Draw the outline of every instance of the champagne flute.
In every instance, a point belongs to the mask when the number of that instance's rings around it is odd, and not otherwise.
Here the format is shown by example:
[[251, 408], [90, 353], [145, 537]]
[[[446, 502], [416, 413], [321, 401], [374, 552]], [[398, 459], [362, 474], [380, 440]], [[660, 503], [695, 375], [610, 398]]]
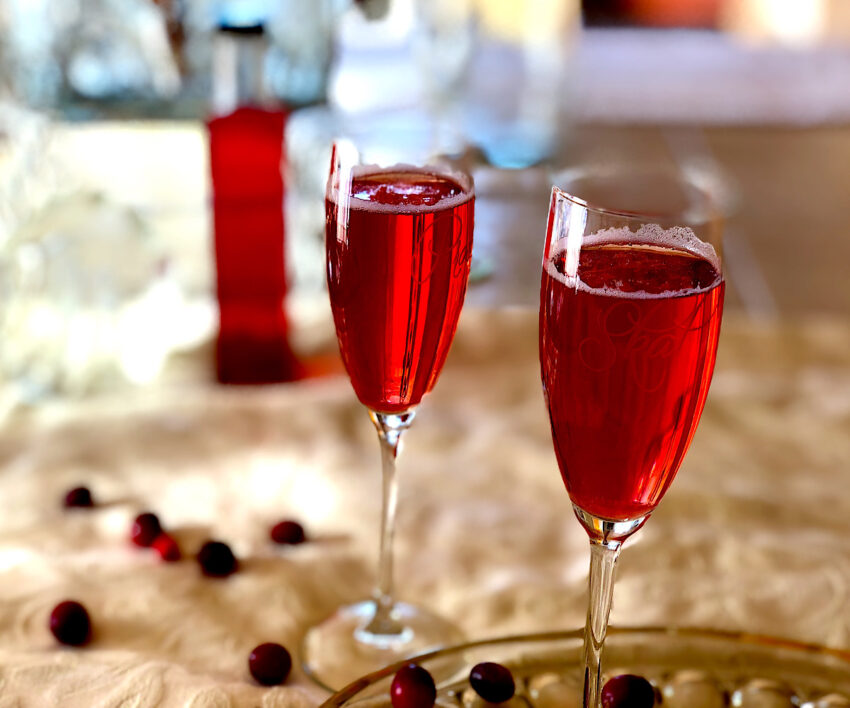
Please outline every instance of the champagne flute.
[[602, 652], [612, 600], [615, 565], [623, 542], [644, 524], [672, 482], [697, 427], [711, 381], [720, 330], [725, 285], [720, 252], [720, 226], [708, 195], [682, 173], [625, 171], [564, 173], [552, 191], [542, 274], [539, 333], [541, 373], [557, 461], [576, 515], [590, 538], [589, 604], [584, 639], [584, 708], [596, 708], [600, 705]]
[[326, 198], [326, 243], [328, 288], [341, 355], [356, 395], [367, 409], [378, 434], [382, 459], [383, 497], [378, 578], [372, 599], [339, 609], [334, 615], [308, 631], [304, 645], [304, 667], [320, 684], [336, 689], [367, 672], [427, 649], [458, 641], [462, 636], [452, 624], [421, 608], [397, 601], [394, 596], [392, 547], [397, 503], [396, 459], [402, 434], [411, 424], [422, 397], [434, 387], [453, 340], [469, 277], [474, 211], [474, 192], [471, 176], [439, 161], [409, 155], [411, 142], [401, 138], [393, 145], [385, 133], [377, 145], [351, 139], [334, 143]]

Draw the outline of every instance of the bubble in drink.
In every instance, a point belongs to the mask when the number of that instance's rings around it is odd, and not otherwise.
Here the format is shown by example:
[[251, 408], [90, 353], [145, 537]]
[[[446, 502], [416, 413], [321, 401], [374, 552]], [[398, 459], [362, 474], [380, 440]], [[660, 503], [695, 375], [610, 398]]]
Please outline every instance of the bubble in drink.
[[352, 186], [352, 196], [358, 200], [386, 205], [401, 206], [433, 206], [446, 199], [464, 193], [463, 188], [454, 182], [438, 175], [422, 172], [394, 172], [381, 171], [355, 176]]

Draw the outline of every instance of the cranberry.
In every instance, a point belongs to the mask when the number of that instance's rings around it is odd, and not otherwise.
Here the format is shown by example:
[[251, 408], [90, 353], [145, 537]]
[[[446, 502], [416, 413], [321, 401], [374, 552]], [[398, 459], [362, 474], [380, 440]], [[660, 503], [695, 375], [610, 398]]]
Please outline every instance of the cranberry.
[[63, 503], [66, 508], [89, 508], [94, 506], [92, 496], [90, 490], [86, 487], [82, 486], [71, 489], [66, 494]]
[[228, 576], [237, 570], [238, 563], [229, 546], [223, 542], [213, 541], [208, 541], [203, 545], [198, 554], [198, 558], [203, 574], [210, 577], [224, 577]]
[[397, 671], [393, 679], [390, 690], [391, 696], [391, 703], [394, 708], [431, 708], [434, 704], [436, 697], [436, 687], [432, 676], [426, 669], [414, 663], [403, 666]]
[[483, 662], [474, 666], [470, 672], [469, 681], [472, 688], [483, 699], [492, 703], [500, 703], [508, 700], [513, 697], [515, 690], [515, 685], [513, 677], [509, 669], [495, 662]]
[[283, 683], [287, 678], [290, 672], [292, 663], [289, 651], [278, 643], [264, 643], [254, 648], [248, 658], [249, 671], [256, 681], [263, 685], [269, 686]]
[[67, 600], [58, 604], [51, 612], [49, 624], [50, 630], [58, 641], [64, 644], [72, 646], [79, 646], [88, 642], [91, 635], [91, 625], [88, 613], [84, 606], [78, 602], [71, 600]]
[[180, 560], [181, 556], [181, 552], [179, 546], [173, 537], [166, 533], [161, 533], [155, 540], [152, 545], [163, 561], [170, 562], [174, 562]]
[[655, 691], [651, 683], [643, 677], [631, 674], [623, 674], [611, 678], [604, 685], [601, 696], [601, 701], [603, 708], [652, 708], [655, 702]]
[[161, 533], [162, 529], [158, 518], [154, 513], [147, 512], [139, 515], [134, 521], [131, 531], [131, 539], [134, 544], [141, 547], [150, 547]]
[[271, 538], [275, 543], [282, 544], [296, 545], [304, 542], [306, 538], [303, 526], [299, 523], [293, 520], [284, 520], [275, 525], [271, 530], [270, 534]]

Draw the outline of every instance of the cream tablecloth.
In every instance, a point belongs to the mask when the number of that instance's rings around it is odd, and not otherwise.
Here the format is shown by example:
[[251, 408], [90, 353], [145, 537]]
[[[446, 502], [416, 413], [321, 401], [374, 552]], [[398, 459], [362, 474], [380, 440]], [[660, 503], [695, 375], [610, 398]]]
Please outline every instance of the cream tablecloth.
[[[314, 706], [326, 696], [296, 667], [287, 685], [267, 690], [253, 683], [247, 673], [246, 654], [261, 641], [279, 641], [296, 651], [303, 631], [342, 603], [362, 598], [371, 588], [380, 504], [377, 447], [371, 425], [342, 377], [247, 391], [185, 384], [139, 395], [45, 408], [5, 426], [0, 444], [0, 706]], [[628, 544], [622, 557], [612, 621], [619, 624], [675, 623], [763, 632], [837, 646], [850, 647], [850, 323], [818, 320], [762, 329], [730, 316], [724, 326], [717, 372], [702, 424], [678, 479], [645, 530]], [[403, 452], [397, 564], [400, 597], [427, 604], [457, 621], [471, 638], [580, 626], [585, 612], [586, 540], [574, 519], [554, 461], [537, 371], [535, 314], [527, 311], [468, 311], [441, 381], [420, 412]], [[193, 560], [164, 565], [150, 552], [132, 548], [126, 537], [135, 513], [154, 509], [190, 554], [208, 536], [232, 543], [242, 570], [227, 580], [204, 579]], [[51, 606], [69, 596], [89, 607], [96, 632], [86, 649], [59, 649], [46, 627]], [[313, 540], [297, 548], [275, 547], [268, 539], [268, 526], [281, 517], [300, 518]], [[84, 482], [103, 504], [92, 511], [63, 512], [58, 504], [66, 488]]]

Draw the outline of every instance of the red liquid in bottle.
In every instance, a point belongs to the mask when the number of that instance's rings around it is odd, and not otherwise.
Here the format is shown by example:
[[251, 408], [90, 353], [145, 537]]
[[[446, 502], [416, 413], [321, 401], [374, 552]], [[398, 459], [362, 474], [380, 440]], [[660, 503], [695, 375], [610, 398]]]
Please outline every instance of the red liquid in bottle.
[[715, 362], [725, 286], [717, 267], [705, 258], [680, 250], [653, 245], [606, 244], [582, 249], [576, 277], [567, 277], [565, 252], [556, 253], [545, 265], [542, 281], [540, 324], [541, 371], [558, 465], [572, 501], [586, 512], [608, 520], [635, 519], [653, 510], [673, 480], [695, 432], [706, 399]]
[[334, 194], [326, 202], [326, 235], [329, 293], [342, 357], [359, 401], [371, 409], [382, 413], [398, 413], [414, 407], [435, 384], [453, 339], [466, 290], [472, 246], [474, 201], [473, 192], [449, 177], [422, 171], [400, 170], [357, 173], [353, 179], [347, 222]]
[[284, 189], [282, 174], [284, 113], [250, 107], [244, 107], [209, 122], [210, 162], [212, 180], [215, 253], [220, 324], [216, 348], [217, 378], [223, 383], [265, 383], [291, 380], [298, 375], [298, 366], [287, 341], [288, 324], [284, 308], [286, 294], [283, 209]]

